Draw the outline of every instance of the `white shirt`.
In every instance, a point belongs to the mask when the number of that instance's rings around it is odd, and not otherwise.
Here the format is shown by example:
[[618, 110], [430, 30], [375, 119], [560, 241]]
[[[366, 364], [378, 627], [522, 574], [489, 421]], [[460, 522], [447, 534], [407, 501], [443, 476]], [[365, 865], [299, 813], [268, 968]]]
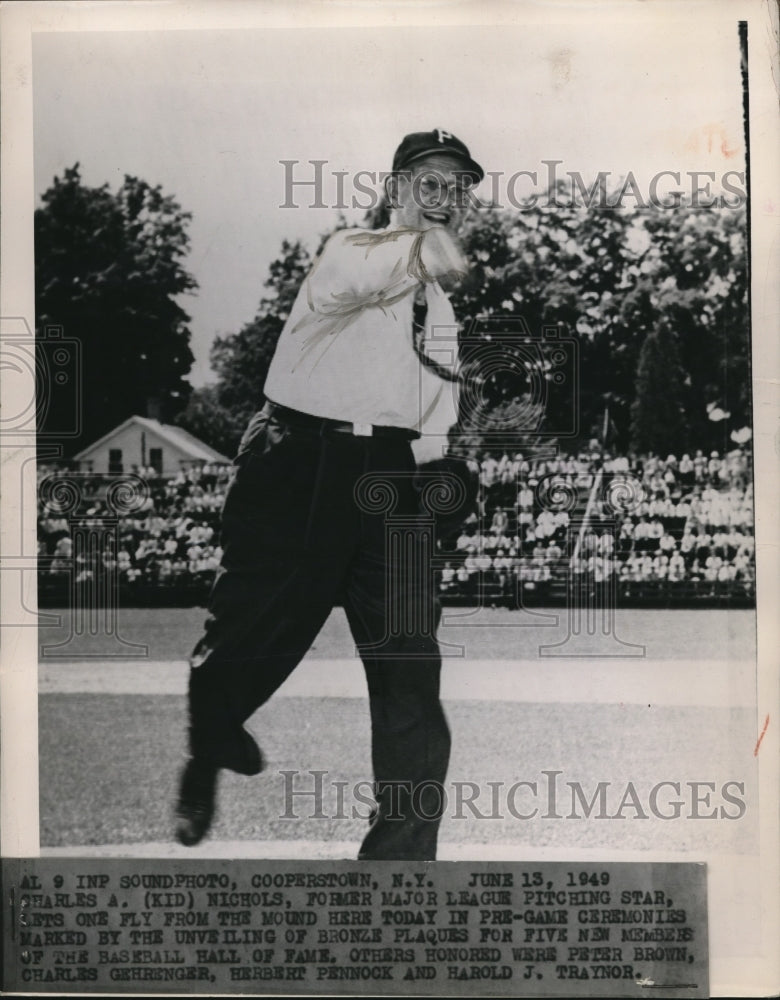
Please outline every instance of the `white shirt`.
[[[327, 242], [300, 289], [279, 340], [264, 389], [271, 401], [314, 415], [360, 424], [397, 426], [422, 431], [425, 435], [444, 435], [457, 418], [457, 383], [443, 380], [420, 363], [412, 342], [413, 299], [417, 288], [428, 277], [420, 267], [419, 256], [423, 232], [407, 229], [371, 231], [354, 229], [337, 231]], [[425, 281], [427, 316], [423, 350], [441, 365], [453, 372], [457, 365], [457, 326], [450, 302], [437, 282]]]

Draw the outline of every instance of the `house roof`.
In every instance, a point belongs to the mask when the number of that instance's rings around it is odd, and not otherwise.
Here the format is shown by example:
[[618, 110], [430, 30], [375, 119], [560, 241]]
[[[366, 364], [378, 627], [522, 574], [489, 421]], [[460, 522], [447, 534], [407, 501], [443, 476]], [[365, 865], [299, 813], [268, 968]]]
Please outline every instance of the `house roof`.
[[136, 425], [153, 433], [184, 453], [193, 460], [222, 463], [230, 463], [229, 459], [182, 428], [173, 425], [161, 423], [155, 419], [133, 415], [74, 456], [75, 460], [83, 460], [98, 447], [109, 441], [119, 432], [132, 425]]

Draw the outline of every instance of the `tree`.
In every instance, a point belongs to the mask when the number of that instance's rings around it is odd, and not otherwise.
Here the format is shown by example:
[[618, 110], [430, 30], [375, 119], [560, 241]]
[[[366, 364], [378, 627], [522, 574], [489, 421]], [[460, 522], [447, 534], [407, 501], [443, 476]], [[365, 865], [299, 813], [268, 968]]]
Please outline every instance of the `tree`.
[[237, 445], [246, 426], [243, 408], [229, 409], [219, 401], [219, 387], [211, 383], [193, 390], [189, 398], [186, 408], [174, 418], [174, 423], [182, 427], [226, 456], [231, 457], [236, 453]]
[[[605, 406], [615, 427], [617, 449], [625, 451], [631, 442], [631, 415], [640, 351], [648, 335], [663, 322], [675, 333], [683, 372], [682, 399], [692, 447], [716, 447], [727, 428], [715, 426], [706, 414], [714, 403], [732, 415], [731, 426], [740, 427], [750, 423], [750, 345], [748, 324], [745, 217], [744, 208], [703, 208], [610, 207], [577, 203], [560, 183], [534, 206], [512, 212], [494, 207], [478, 212], [466, 225], [465, 247], [472, 266], [470, 278], [453, 296], [456, 313], [467, 331], [472, 321], [525, 325], [532, 340], [545, 336], [543, 331], [558, 329], [577, 353], [576, 397], [563, 391], [548, 394], [544, 404], [544, 430], [548, 435], [566, 427], [572, 405], [576, 406], [580, 439], [588, 440], [602, 424]], [[531, 384], [493, 377], [493, 386], [485, 387], [497, 406], [521, 399]], [[564, 448], [577, 447], [579, 442], [561, 435], [559, 442]]]
[[645, 339], [639, 357], [636, 380], [636, 396], [631, 408], [631, 433], [633, 450], [638, 453], [662, 453], [670, 451], [681, 451], [687, 447], [688, 421], [684, 407], [684, 385], [686, 377], [681, 364], [677, 337], [666, 322], [661, 322]]
[[[499, 408], [511, 404], [521, 412], [528, 412], [522, 401], [527, 395], [542, 404], [541, 427], [547, 440], [552, 437], [565, 447], [577, 444], [571, 436], [575, 427], [587, 440], [592, 425], [599, 421], [608, 402], [617, 422], [632, 400], [637, 348], [636, 340], [609, 321], [611, 309], [626, 285], [626, 274], [638, 257], [629, 235], [636, 222], [632, 213], [590, 207], [575, 203], [564, 189], [557, 187], [533, 207], [513, 212], [494, 207], [477, 213], [467, 225], [464, 243], [472, 267], [470, 278], [453, 295], [456, 314], [467, 329], [483, 330], [504, 325], [509, 335], [504, 342], [516, 341], [515, 362], [507, 355], [507, 376], [514, 370], [519, 374], [514, 379], [494, 373], [485, 391]], [[533, 353], [541, 358], [545, 391], [539, 392], [539, 374], [533, 367]], [[485, 348], [487, 357], [497, 343], [495, 334]], [[563, 364], [550, 368], [552, 357], [564, 358]], [[528, 447], [521, 427], [518, 444]]]
[[[469, 383], [471, 412], [463, 412], [457, 436], [458, 448], [481, 450], [500, 438], [501, 447], [526, 449], [552, 439], [568, 451], [599, 435], [608, 408], [614, 448], [625, 453], [633, 442], [639, 356], [651, 333], [673, 337], [679, 370], [679, 401], [684, 416], [682, 427], [692, 447], [717, 447], [729, 426], [715, 424], [708, 415], [714, 405], [731, 414], [733, 427], [750, 423], [750, 351], [746, 294], [745, 218], [743, 209], [719, 208], [613, 206], [577, 201], [561, 182], [534, 205], [513, 211], [486, 205], [465, 221], [463, 243], [472, 270], [451, 296], [460, 323], [463, 369]], [[211, 359], [219, 380], [204, 405], [215, 405], [213, 427], [223, 422], [223, 411], [236, 415], [235, 441], [260, 398], [262, 386], [278, 336], [311, 260], [299, 244], [284, 244], [266, 285], [272, 292], [261, 300], [256, 318], [237, 334], [217, 340]], [[389, 223], [384, 204], [367, 216], [364, 225], [375, 228]], [[646, 391], [640, 408], [652, 425], [655, 415]], [[661, 445], [669, 451], [680, 446], [679, 435]], [[555, 368], [554, 356], [565, 358]]]
[[81, 430], [78, 438], [57, 437], [73, 420], [73, 398], [51, 392], [50, 404], [39, 428], [52, 441], [62, 444], [66, 454], [76, 452], [135, 412], [168, 420], [186, 401], [191, 388], [185, 378], [191, 367], [189, 317], [177, 300], [198, 286], [182, 264], [190, 246], [187, 228], [190, 217], [171, 196], [135, 177], [126, 176], [118, 191], [112, 192], [107, 184], [93, 189], [83, 184], [78, 164], [63, 173], [42, 196], [42, 205], [35, 213], [36, 328], [40, 352], [49, 327], [61, 327], [63, 336], [80, 342], [81, 365], [77, 380], [81, 411]]
[[283, 241], [280, 255], [271, 265], [264, 286], [268, 291], [261, 299], [254, 319], [243, 327], [238, 333], [216, 338], [211, 351], [211, 364], [217, 376], [216, 383], [195, 391], [187, 408], [176, 417], [176, 422], [226, 454], [234, 453], [244, 429], [252, 415], [263, 403], [263, 388], [277, 342], [301, 284], [311, 264], [311, 258], [302, 243]]
[[725, 447], [723, 435], [728, 426], [717, 427], [707, 418], [708, 411], [714, 403], [732, 415], [731, 427], [738, 428], [751, 423], [750, 336], [747, 285], [746, 221], [744, 207], [697, 210], [684, 206], [674, 212], [648, 213], [645, 225], [650, 237], [648, 256], [651, 267], [646, 282], [652, 282], [652, 293], [657, 314], [664, 317], [677, 334], [682, 364], [689, 376], [685, 391], [685, 404], [690, 426], [692, 447]]

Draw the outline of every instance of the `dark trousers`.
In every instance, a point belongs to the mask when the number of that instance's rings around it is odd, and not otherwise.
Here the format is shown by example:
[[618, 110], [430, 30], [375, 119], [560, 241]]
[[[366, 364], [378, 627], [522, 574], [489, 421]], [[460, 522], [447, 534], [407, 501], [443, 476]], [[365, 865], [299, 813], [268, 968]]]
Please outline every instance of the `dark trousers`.
[[[224, 767], [238, 744], [242, 724], [277, 690], [307, 652], [335, 604], [342, 602], [367, 675], [377, 810], [361, 848], [360, 859], [434, 859], [450, 748], [449, 731], [438, 696], [441, 662], [435, 634], [439, 612], [425, 555], [430, 556], [430, 532], [424, 532], [413, 482], [415, 464], [408, 439], [363, 437], [337, 431], [301, 429], [262, 411], [253, 418], [242, 440], [222, 516], [223, 561], [211, 593], [206, 633], [192, 653], [189, 694], [191, 754]], [[388, 545], [388, 526], [400, 527]]]

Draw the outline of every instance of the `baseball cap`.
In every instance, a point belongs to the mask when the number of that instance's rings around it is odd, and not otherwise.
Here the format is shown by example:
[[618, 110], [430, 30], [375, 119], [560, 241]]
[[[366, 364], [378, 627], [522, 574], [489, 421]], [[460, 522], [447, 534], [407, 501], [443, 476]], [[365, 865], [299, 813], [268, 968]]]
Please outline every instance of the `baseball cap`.
[[474, 177], [477, 183], [484, 178], [484, 170], [471, 156], [466, 145], [451, 133], [443, 129], [438, 128], [428, 132], [419, 132], [406, 135], [396, 150], [393, 160], [393, 171], [397, 172], [405, 169], [415, 162], [429, 155], [444, 154], [455, 157], [464, 164], [466, 172]]

